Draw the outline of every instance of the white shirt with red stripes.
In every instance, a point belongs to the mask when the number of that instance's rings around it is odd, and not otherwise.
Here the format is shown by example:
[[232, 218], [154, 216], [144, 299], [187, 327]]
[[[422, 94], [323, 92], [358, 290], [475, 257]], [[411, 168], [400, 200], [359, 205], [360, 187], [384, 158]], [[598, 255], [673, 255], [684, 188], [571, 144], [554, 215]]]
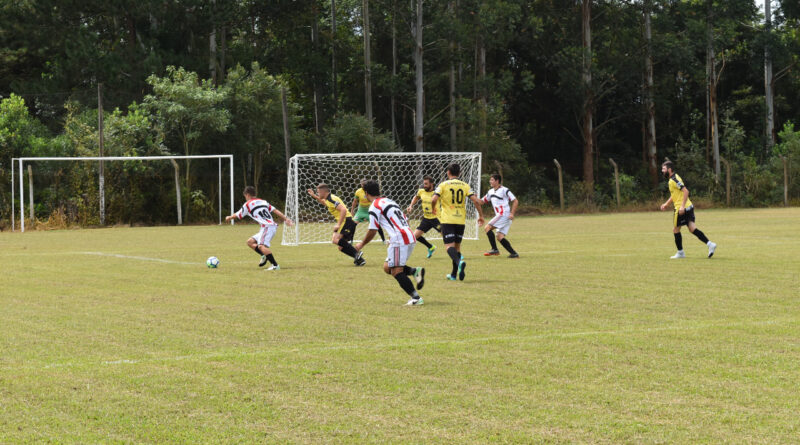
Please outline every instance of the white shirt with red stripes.
[[240, 210], [236, 213], [236, 217], [239, 219], [249, 216], [263, 227], [270, 225], [278, 225], [276, 224], [271, 213], [276, 209], [266, 201], [257, 197], [246, 202]]
[[502, 186], [496, 189], [491, 188], [481, 200], [485, 203], [491, 203], [496, 215], [499, 216], [509, 216], [511, 209], [511, 202], [517, 199], [512, 192], [507, 188]]
[[405, 216], [397, 203], [390, 199], [383, 197], [374, 200], [369, 209], [370, 220], [369, 225], [369, 230], [377, 230], [381, 227], [389, 240], [390, 245], [397, 246], [415, 244], [416, 240]]

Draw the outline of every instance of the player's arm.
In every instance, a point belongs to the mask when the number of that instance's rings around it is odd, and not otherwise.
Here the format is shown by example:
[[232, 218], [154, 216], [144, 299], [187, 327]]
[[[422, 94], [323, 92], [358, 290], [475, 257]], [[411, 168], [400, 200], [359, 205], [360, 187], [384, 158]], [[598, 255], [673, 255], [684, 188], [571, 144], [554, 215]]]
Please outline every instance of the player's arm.
[[509, 217], [509, 219], [513, 220], [518, 207], [518, 201], [517, 199], [513, 199], [515, 200], [511, 201], [511, 211], [508, 217]]
[[683, 214], [685, 211], [685, 207], [687, 199], [688, 201], [689, 195], [689, 189], [684, 186], [682, 190], [683, 194], [683, 196], [681, 204], [679, 210], [679, 214]]
[[374, 237], [377, 232], [377, 230], [371, 229], [369, 230], [368, 230], [364, 237], [362, 241], [356, 244], [355, 248], [357, 251], [361, 251], [365, 245], [369, 243]]
[[432, 198], [431, 203], [432, 209], [432, 213], [433, 215], [437, 215], [437, 210], [438, 206], [436, 205], [439, 200], [439, 194], [435, 193]]
[[312, 189], [307, 189], [308, 194], [314, 199], [318, 201], [319, 203], [324, 205], [325, 203], [324, 199], [323, 199], [315, 193], [314, 192]]
[[225, 221], [228, 222], [234, 219], [241, 220], [242, 216], [241, 217], [242, 210], [239, 210], [239, 211], [233, 214], [229, 215], [225, 217]]
[[672, 198], [670, 195], [670, 198], [664, 203], [660, 206], [660, 209], [663, 211], [671, 202], [672, 204]]
[[355, 196], [352, 202], [350, 210], [352, 214], [355, 214], [356, 212], [356, 208], [359, 202], [359, 198], [356, 196]]
[[274, 212], [273, 213], [279, 217], [290, 227], [294, 225], [294, 223], [279, 210], [276, 208], [274, 208]]
[[342, 204], [338, 202], [336, 207], [339, 211], [339, 218], [335, 227], [333, 231], [338, 232], [342, 226], [344, 222], [346, 217], [347, 211], [346, 207]]
[[419, 201], [419, 196], [417, 195], [415, 195], [412, 200], [407, 209], [407, 213], [411, 213], [412, 211], [413, 206]]
[[478, 221], [478, 225], [483, 225], [484, 223], [484, 219], [483, 212], [482, 208], [483, 202], [473, 194], [469, 197], [475, 206], [478, 212], [479, 216]]

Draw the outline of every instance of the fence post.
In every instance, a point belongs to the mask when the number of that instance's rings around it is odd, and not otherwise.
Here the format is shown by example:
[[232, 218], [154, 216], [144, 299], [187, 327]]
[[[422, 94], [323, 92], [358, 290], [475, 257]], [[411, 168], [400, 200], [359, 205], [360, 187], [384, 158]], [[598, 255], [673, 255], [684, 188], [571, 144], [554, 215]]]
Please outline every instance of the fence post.
[[557, 168], [558, 174], [559, 191], [560, 201], [560, 207], [563, 212], [564, 209], [564, 196], [563, 183], [562, 168], [559, 162], [555, 158], [553, 161]]
[[731, 167], [729, 161], [722, 157], [720, 157], [721, 162], [725, 164], [726, 170], [726, 206], [730, 207], [731, 203]]
[[29, 218], [31, 222], [31, 226], [35, 226], [35, 222], [34, 218], [35, 216], [34, 212], [33, 189], [33, 180], [32, 165], [29, 163], [27, 167], [28, 172], [29, 192]]
[[788, 188], [789, 183], [788, 178], [789, 177], [788, 172], [788, 160], [786, 156], [780, 156], [783, 165], [784, 175], [784, 207], [788, 207]]
[[614, 169], [615, 181], [616, 191], [616, 195], [617, 207], [619, 208], [621, 204], [620, 195], [620, 188], [619, 177], [618, 166], [616, 162], [611, 158], [609, 158], [609, 160], [612, 165]]
[[175, 181], [176, 193], [177, 211], [177, 215], [178, 225], [182, 225], [182, 211], [181, 196], [179, 176], [179, 165], [174, 159], [170, 159], [175, 171]]

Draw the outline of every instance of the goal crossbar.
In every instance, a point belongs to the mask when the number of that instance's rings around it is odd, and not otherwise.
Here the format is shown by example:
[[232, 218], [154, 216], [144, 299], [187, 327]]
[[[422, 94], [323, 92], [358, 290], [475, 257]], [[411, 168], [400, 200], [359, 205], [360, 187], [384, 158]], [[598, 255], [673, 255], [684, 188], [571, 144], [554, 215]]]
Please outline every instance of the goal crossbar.
[[15, 231], [15, 175], [14, 162], [18, 163], [19, 186], [20, 202], [20, 224], [21, 232], [25, 232], [25, 225], [24, 210], [25, 206], [24, 189], [24, 181], [23, 164], [27, 162], [50, 161], [145, 161], [172, 160], [201, 159], [218, 159], [218, 202], [220, 225], [222, 218], [222, 159], [229, 159], [230, 177], [230, 210], [232, 214], [234, 210], [233, 197], [233, 155], [228, 154], [224, 155], [219, 155], [186, 155], [164, 156], [100, 156], [78, 157], [26, 157], [12, 158], [11, 167], [11, 176], [12, 208], [11, 217], [12, 231]]

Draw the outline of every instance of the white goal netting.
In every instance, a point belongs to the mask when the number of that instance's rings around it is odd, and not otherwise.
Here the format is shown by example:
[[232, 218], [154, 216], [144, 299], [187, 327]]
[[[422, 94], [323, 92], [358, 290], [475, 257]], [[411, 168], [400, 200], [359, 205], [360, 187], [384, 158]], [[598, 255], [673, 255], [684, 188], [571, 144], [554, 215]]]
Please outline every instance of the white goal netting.
[[[317, 184], [326, 183], [331, 187], [331, 192], [342, 199], [350, 210], [355, 191], [360, 187], [360, 179], [372, 179], [379, 182], [382, 195], [394, 200], [405, 210], [422, 185], [423, 176], [430, 175], [436, 185], [446, 179], [446, 167], [452, 163], [458, 163], [461, 168], [460, 179], [470, 184], [476, 194], [480, 196], [481, 153], [447, 153], [389, 153], [321, 154], [296, 155], [291, 158], [288, 176], [286, 200], [286, 215], [297, 224], [293, 227], [284, 226], [282, 245], [291, 245], [330, 242], [335, 220], [325, 207], [308, 195], [307, 189], [316, 190]], [[478, 239], [477, 211], [468, 199], [467, 204], [467, 220], [464, 239]], [[416, 204], [407, 218], [414, 229], [422, 217], [421, 205]], [[360, 223], [354, 239], [361, 239], [366, 231], [367, 223]], [[430, 230], [425, 238], [441, 238], [438, 232]]]

